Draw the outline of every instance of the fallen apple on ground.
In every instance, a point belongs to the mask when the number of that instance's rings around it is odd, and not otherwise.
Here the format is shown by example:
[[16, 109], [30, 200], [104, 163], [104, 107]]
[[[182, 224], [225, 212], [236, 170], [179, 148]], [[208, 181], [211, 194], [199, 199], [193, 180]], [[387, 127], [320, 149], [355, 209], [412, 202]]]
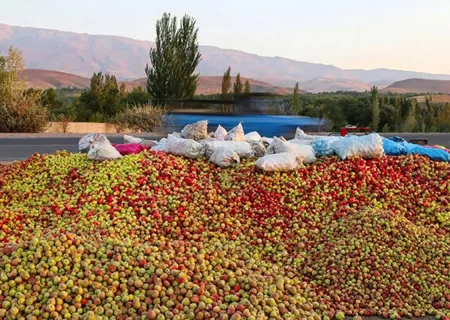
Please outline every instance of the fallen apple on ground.
[[205, 161], [187, 159], [159, 153], [146, 152], [113, 161], [99, 163], [88, 160], [85, 155], [61, 152], [54, 155], [36, 155], [25, 161], [0, 168], [0, 319], [342, 319], [346, 316], [357, 318], [375, 315], [390, 318], [430, 315], [449, 320], [450, 309], [450, 164], [437, 162], [418, 156], [386, 157], [379, 160], [352, 159], [341, 161], [331, 157], [289, 173], [265, 173], [258, 171], [249, 159], [234, 168], [221, 169]]

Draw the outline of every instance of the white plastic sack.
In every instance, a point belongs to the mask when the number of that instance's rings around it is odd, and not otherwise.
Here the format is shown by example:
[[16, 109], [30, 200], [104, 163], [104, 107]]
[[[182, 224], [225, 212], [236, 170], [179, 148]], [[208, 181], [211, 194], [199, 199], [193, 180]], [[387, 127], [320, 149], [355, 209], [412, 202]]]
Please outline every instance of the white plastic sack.
[[295, 136], [294, 139], [299, 140], [315, 140], [313, 139], [324, 137], [322, 136], [314, 135], [310, 135], [306, 134], [299, 126], [296, 130]]
[[218, 148], [220, 149], [215, 150], [211, 156], [209, 160], [211, 162], [222, 168], [224, 168], [234, 166], [240, 163], [240, 159], [236, 152], [233, 151], [228, 149], [222, 148]]
[[208, 137], [207, 126], [208, 128], [208, 122], [207, 120], [203, 120], [197, 122], [193, 124], [186, 125], [182, 130], [181, 132], [181, 136], [186, 139], [191, 139], [196, 141], [204, 139]]
[[262, 142], [258, 141], [248, 141], [248, 142], [251, 146], [253, 150], [254, 154], [255, 157], [259, 158], [264, 156], [266, 152], [266, 148]]
[[[269, 138], [267, 137], [262, 137], [260, 141], [264, 144], [267, 149], [272, 143], [274, 139], [275, 138], [276, 138], [278, 137]], [[277, 139], [279, 139], [283, 141], [287, 141], [284, 137], [280, 137], [280, 138]]]
[[261, 137], [259, 133], [255, 131], [245, 134], [244, 139], [244, 140], [248, 142], [249, 141], [260, 141], [262, 137]]
[[123, 135], [125, 145], [126, 144], [139, 144], [141, 143], [143, 139], [138, 137], [134, 137], [129, 135]]
[[219, 124], [215, 132], [214, 133], [214, 138], [221, 141], [225, 140], [225, 138], [228, 132], [227, 131], [227, 130], [220, 125]]
[[274, 137], [271, 142], [267, 149], [266, 154], [266, 155], [271, 154], [273, 154], [285, 152], [289, 152], [292, 151], [288, 147], [284, 145], [284, 140], [283, 142], [280, 138]]
[[103, 134], [93, 133], [83, 136], [79, 141], [79, 150], [87, 153], [94, 143], [106, 143], [111, 144], [107, 137]]
[[122, 158], [122, 155], [108, 142], [97, 142], [93, 144], [88, 153], [88, 158], [93, 160], [97, 160], [99, 161], [117, 159]]
[[156, 145], [151, 147], [150, 149], [151, 151], [162, 152], [166, 152], [167, 154], [166, 142], [167, 144], [167, 138], [162, 138]]
[[167, 138], [161, 138], [159, 142], [157, 143], [160, 144], [165, 144], [167, 142]]
[[301, 159], [303, 163], [308, 164], [317, 161], [313, 147], [309, 145], [295, 144], [290, 144], [298, 160], [300, 160]]
[[309, 145], [298, 144], [287, 142], [275, 137], [272, 143], [267, 150], [266, 154], [275, 154], [287, 152], [291, 153], [295, 155], [297, 159], [302, 161], [305, 163], [312, 163], [317, 160], [315, 156], [314, 149]]
[[162, 143], [158, 144], [150, 148], [152, 149], [149, 150], [153, 151], [158, 152], [163, 152], [167, 153], [166, 143], [165, 145], [165, 143]]
[[225, 137], [225, 140], [228, 141], [244, 141], [245, 134], [241, 123], [238, 124], [238, 125], [229, 131]]
[[288, 142], [302, 145], [311, 145], [313, 141], [314, 140], [304, 140], [290, 139], [292, 140], [288, 140]]
[[212, 141], [220, 141], [214, 138], [208, 137], [207, 138], [197, 141], [202, 144], [205, 142]]
[[158, 144], [156, 141], [146, 139], [142, 139], [142, 142], [139, 144], [150, 147], [154, 146]]
[[368, 135], [362, 136], [349, 136], [339, 140], [335, 141], [332, 145], [334, 150], [339, 157], [344, 160], [349, 157], [359, 157], [367, 159], [375, 158], [376, 159], [381, 158], [384, 154], [383, 143], [382, 139], [380, 135], [376, 133], [373, 133]]
[[202, 144], [194, 140], [190, 139], [179, 138], [172, 135], [169, 135], [165, 144], [165, 148], [167, 153], [169, 153], [180, 156], [183, 156], [194, 159], [202, 157], [204, 154], [204, 148]]
[[129, 135], [124, 135], [124, 143], [127, 144], [139, 144], [144, 145], [150, 147], [156, 146], [157, 144], [157, 142], [152, 140], [144, 139], [138, 137], [134, 137]]
[[204, 141], [203, 144], [205, 148], [205, 156], [209, 157], [218, 149], [223, 148], [237, 153], [240, 158], [247, 158], [254, 157], [254, 152], [250, 144], [242, 141], [238, 142], [228, 141]]
[[262, 137], [260, 141], [267, 147], [271, 145], [270, 144], [273, 142], [273, 138], [263, 137]]
[[286, 152], [282, 153], [267, 155], [259, 159], [255, 162], [255, 166], [265, 171], [270, 171], [268, 172], [277, 171], [290, 171], [294, 170], [298, 168], [299, 164], [296, 157], [292, 153]]

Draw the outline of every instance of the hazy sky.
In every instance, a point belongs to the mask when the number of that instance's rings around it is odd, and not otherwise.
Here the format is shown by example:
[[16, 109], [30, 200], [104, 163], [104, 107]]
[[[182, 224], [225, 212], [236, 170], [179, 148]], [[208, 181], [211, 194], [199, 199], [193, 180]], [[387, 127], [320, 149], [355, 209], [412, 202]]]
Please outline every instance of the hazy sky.
[[200, 44], [235, 49], [266, 56], [280, 56], [302, 61], [331, 64], [344, 68], [390, 68], [450, 74], [450, 0], [261, 0], [229, 0], [225, 1], [209, 0], [89, 0], [0, 0], [0, 23], [46, 28], [94, 34], [118, 35], [143, 40], [154, 40], [155, 34], [154, 28], [156, 20], [166, 11], [178, 16], [186, 13], [195, 17], [199, 28]]

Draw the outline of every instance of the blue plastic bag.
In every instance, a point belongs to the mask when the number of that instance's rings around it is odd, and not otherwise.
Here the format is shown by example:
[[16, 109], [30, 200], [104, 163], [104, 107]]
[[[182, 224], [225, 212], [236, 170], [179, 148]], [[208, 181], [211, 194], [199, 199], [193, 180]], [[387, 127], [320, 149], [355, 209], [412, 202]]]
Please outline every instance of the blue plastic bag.
[[395, 156], [404, 155], [407, 153], [404, 145], [400, 143], [398, 143], [390, 139], [387, 139], [383, 137], [383, 146], [385, 154], [388, 155]]
[[322, 138], [318, 138], [314, 140], [313, 140], [311, 144], [315, 152], [317, 157], [322, 157], [331, 156], [335, 153], [333, 147], [333, 143], [343, 138], [339, 137], [324, 137]]
[[394, 142], [403, 144], [408, 143], [408, 141], [401, 137], [395, 136], [392, 137], [386, 138], [393, 141], [394, 141]]

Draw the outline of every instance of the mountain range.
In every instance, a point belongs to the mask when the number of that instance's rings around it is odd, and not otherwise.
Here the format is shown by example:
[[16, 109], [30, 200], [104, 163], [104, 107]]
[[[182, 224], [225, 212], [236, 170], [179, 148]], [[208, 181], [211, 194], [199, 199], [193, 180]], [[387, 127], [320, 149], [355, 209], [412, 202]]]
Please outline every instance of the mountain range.
[[[112, 73], [120, 80], [133, 80], [145, 77], [144, 67], [149, 61], [148, 54], [150, 49], [155, 43], [151, 41], [141, 41], [123, 37], [104, 35], [93, 35], [62, 31], [0, 24], [0, 54], [5, 52], [11, 44], [23, 51], [27, 69], [42, 69], [60, 71], [84, 77], [91, 77], [92, 73], [100, 71]], [[224, 49], [212, 46], [199, 46], [203, 57], [197, 71], [203, 76], [220, 76], [231, 65], [233, 75], [240, 71], [242, 76], [271, 84], [278, 87], [293, 87], [296, 81], [300, 82], [300, 88], [313, 92], [344, 90], [366, 91], [372, 84], [383, 88], [394, 82], [412, 78], [417, 78], [437, 80], [450, 80], [450, 75], [386, 69], [364, 70], [345, 70], [332, 65], [319, 64], [297, 61], [280, 57], [265, 57], [236, 50]]]

